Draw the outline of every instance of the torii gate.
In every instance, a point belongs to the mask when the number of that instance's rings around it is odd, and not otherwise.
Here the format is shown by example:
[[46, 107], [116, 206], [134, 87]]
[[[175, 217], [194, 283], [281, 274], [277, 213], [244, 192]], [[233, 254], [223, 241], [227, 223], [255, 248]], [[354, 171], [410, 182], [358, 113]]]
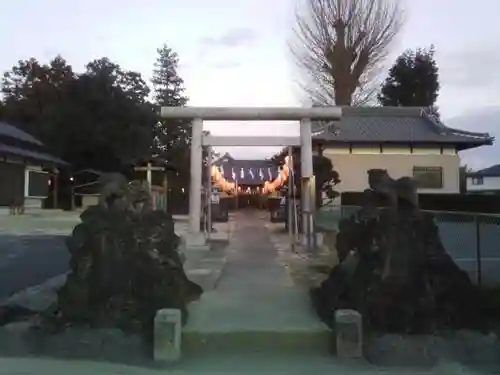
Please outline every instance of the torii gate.
[[[206, 240], [204, 234], [200, 229], [202, 176], [203, 169], [202, 154], [202, 146], [301, 146], [301, 175], [304, 180], [310, 181], [313, 176], [311, 126], [311, 120], [339, 120], [342, 115], [341, 107], [315, 107], [311, 108], [291, 107], [186, 107], [161, 107], [161, 117], [169, 119], [183, 119], [192, 121], [192, 136], [190, 158], [189, 229], [189, 235], [186, 239], [187, 246], [197, 246], [204, 245]], [[203, 120], [212, 121], [300, 121], [300, 137], [278, 137], [266, 136], [262, 137], [246, 136], [215, 136], [203, 134]], [[311, 244], [313, 228], [312, 215], [315, 204], [312, 198], [311, 189], [311, 183], [308, 189], [304, 189], [301, 197], [303, 220], [303, 233], [305, 242]]]

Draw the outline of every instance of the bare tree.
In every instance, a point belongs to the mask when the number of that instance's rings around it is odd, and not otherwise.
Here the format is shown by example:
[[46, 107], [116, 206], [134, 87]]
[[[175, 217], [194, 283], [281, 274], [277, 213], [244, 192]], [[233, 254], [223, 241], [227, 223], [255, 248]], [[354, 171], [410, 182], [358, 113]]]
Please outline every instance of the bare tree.
[[403, 25], [403, 13], [398, 0], [305, 0], [305, 7], [300, 7], [296, 14], [295, 38], [291, 48], [294, 56], [306, 79], [303, 88], [314, 103], [324, 105], [358, 105], [370, 100], [378, 89], [376, 80], [381, 64], [386, 57], [391, 43]]

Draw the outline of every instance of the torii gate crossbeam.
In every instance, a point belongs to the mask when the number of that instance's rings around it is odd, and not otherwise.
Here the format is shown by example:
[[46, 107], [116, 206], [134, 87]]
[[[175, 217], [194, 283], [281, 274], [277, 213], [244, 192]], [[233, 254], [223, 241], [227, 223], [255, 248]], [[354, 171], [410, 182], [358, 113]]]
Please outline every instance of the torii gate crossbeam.
[[[202, 157], [202, 146], [207, 145], [226, 145], [231, 142], [243, 145], [249, 145], [248, 141], [255, 144], [257, 136], [245, 142], [245, 137], [223, 137], [203, 136], [203, 121], [300, 121], [300, 139], [298, 140], [294, 137], [261, 137], [259, 145], [274, 146], [282, 146], [289, 141], [293, 146], [299, 143], [301, 148], [301, 172], [302, 178], [311, 178], [313, 174], [312, 157], [311, 120], [340, 120], [343, 111], [338, 107], [316, 107], [312, 108], [292, 107], [161, 107], [161, 117], [169, 119], [183, 119], [192, 121], [192, 136], [190, 156], [190, 174], [189, 217], [190, 237], [189, 242], [193, 245], [203, 245], [206, 241], [200, 230], [202, 175], [203, 168]], [[310, 220], [314, 205], [309, 194], [303, 192], [302, 202], [303, 224]], [[312, 233], [303, 233], [309, 237]], [[304, 225], [305, 229], [311, 225]]]

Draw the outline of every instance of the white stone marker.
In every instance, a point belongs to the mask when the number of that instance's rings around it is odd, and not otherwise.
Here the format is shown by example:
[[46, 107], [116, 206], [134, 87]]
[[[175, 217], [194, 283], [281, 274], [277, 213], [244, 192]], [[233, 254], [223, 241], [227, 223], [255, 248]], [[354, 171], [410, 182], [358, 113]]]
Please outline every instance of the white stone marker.
[[162, 309], [157, 311], [154, 321], [154, 342], [153, 351], [154, 361], [158, 362], [169, 363], [177, 361], [181, 358], [181, 334], [182, 324], [181, 311], [178, 309]]
[[362, 316], [358, 311], [345, 309], [346, 310], [335, 310], [336, 349], [337, 357], [341, 359], [358, 359], [362, 358], [362, 346], [363, 342], [362, 337]]

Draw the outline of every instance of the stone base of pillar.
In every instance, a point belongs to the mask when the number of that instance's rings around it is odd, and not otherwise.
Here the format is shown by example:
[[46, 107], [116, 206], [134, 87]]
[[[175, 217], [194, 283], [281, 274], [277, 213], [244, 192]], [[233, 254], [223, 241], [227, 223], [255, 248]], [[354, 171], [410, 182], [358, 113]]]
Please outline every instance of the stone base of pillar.
[[[321, 242], [320, 244], [318, 241], [318, 237], [316, 233], [316, 240], [315, 238], [315, 234], [312, 234], [311, 237], [311, 242], [313, 247], [319, 247], [322, 245], [322, 240]], [[307, 247], [308, 243], [308, 236], [303, 234], [301, 234], [300, 237], [300, 242], [301, 246]], [[321, 236], [321, 241], [322, 239], [322, 237]], [[315, 245], [317, 246], [314, 246]]]
[[209, 247], [206, 241], [206, 238], [204, 233], [186, 233], [182, 238], [182, 247], [187, 250], [194, 249], [201, 249], [199, 250], [209, 249]]
[[318, 247], [322, 247], [324, 244], [324, 240], [323, 233], [317, 233], [315, 234], [316, 238], [316, 246]]
[[181, 247], [184, 261], [184, 267], [190, 268], [189, 267], [190, 262], [196, 262], [202, 259], [206, 256], [206, 252], [210, 250], [209, 244], [207, 244], [205, 236], [203, 233], [199, 234], [189, 234], [189, 233], [182, 237]]

